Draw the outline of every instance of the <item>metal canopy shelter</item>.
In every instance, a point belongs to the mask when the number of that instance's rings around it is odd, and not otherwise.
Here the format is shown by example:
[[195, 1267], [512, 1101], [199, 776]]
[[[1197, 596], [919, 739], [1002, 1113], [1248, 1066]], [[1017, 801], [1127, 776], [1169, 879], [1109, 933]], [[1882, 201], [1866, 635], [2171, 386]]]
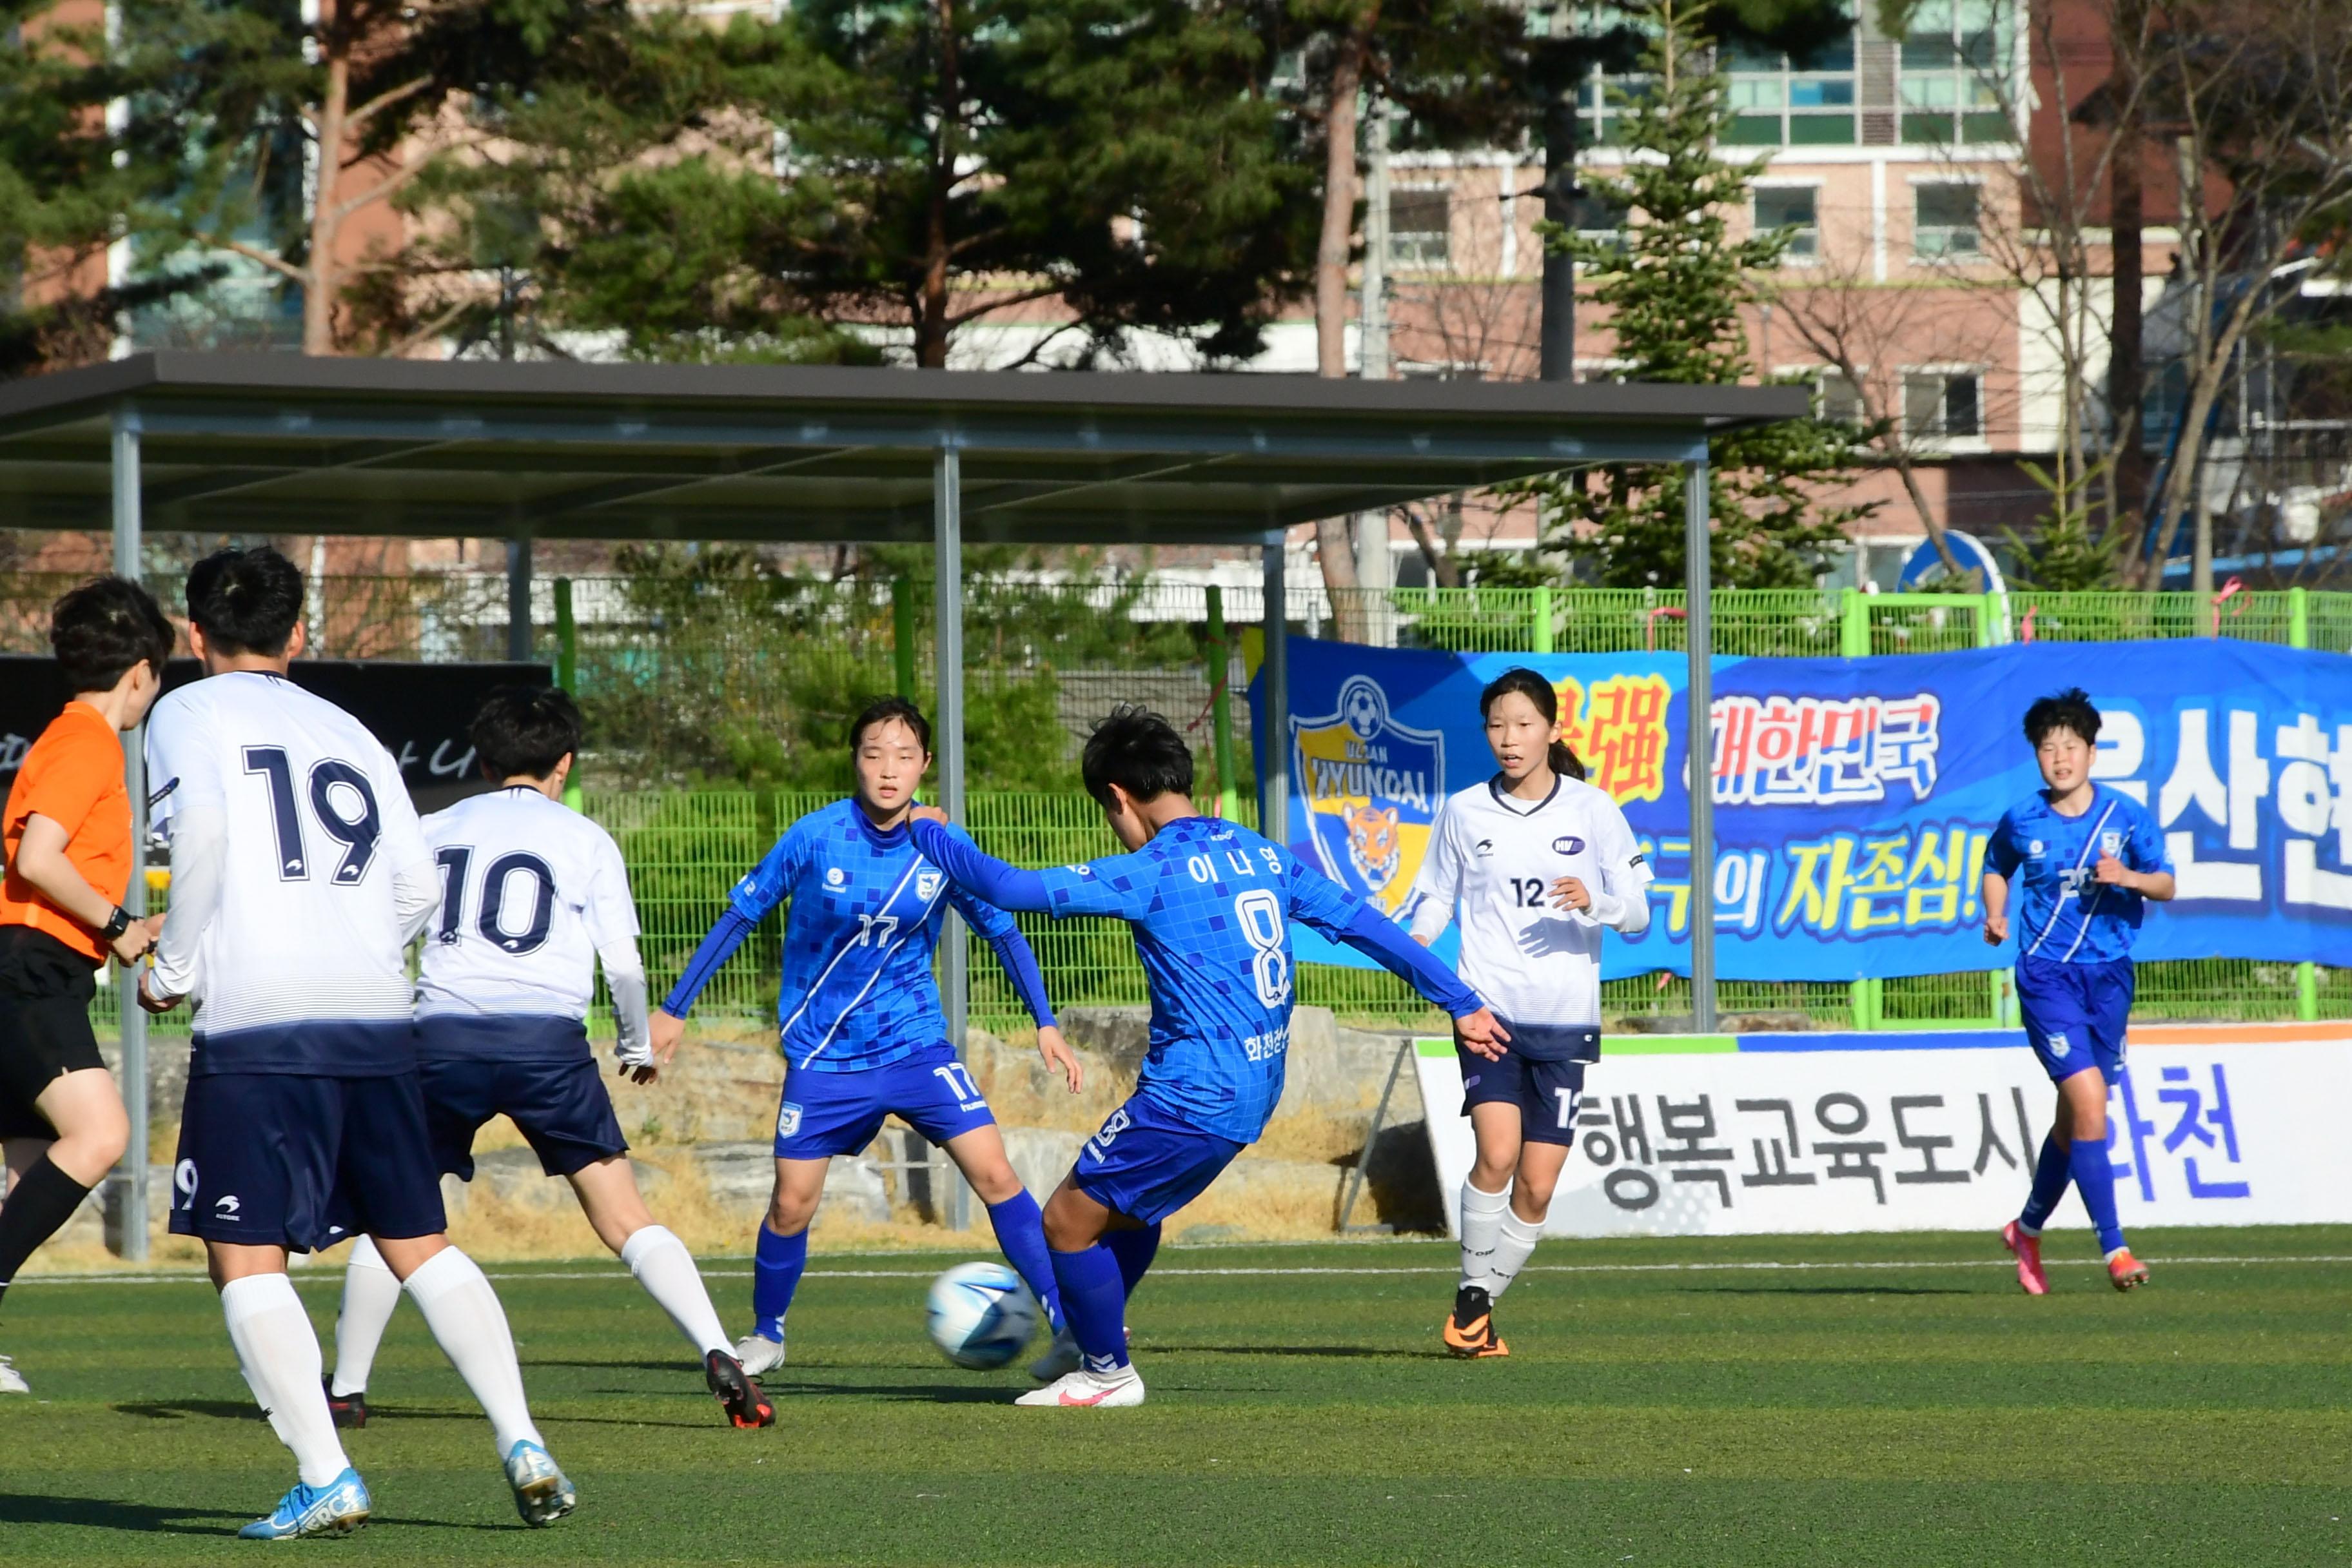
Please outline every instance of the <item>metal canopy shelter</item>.
[[[1287, 732], [1283, 529], [1591, 464], [1677, 463], [1688, 468], [1690, 712], [1709, 704], [1706, 467], [1709, 437], [1805, 414], [1802, 388], [1351, 380], [1243, 374], [967, 373], [843, 367], [610, 365], [340, 359], [157, 353], [0, 386], [0, 527], [92, 530], [110, 521], [118, 573], [137, 576], [142, 530], [509, 539], [515, 592], [525, 594], [533, 538], [936, 544], [940, 804], [961, 820], [964, 782], [961, 574], [961, 542], [1261, 545], [1266, 591], [1267, 736]], [[1713, 922], [1693, 921], [1691, 963], [1696, 1028], [1715, 1028]], [[1692, 885], [1713, 886], [1710, 791], [1691, 790]], [[1286, 749], [1269, 743], [1261, 779], [1261, 822], [1286, 821]], [[126, 1076], [143, 1086], [144, 1018], [126, 989], [122, 1007]], [[941, 950], [951, 1022], [962, 1017], [962, 943]], [[1707, 725], [1689, 735], [1693, 776], [1709, 773]], [[145, 1149], [144, 1094], [134, 1096], [133, 1159]], [[143, 1168], [133, 1167], [131, 1214], [143, 1214]]]

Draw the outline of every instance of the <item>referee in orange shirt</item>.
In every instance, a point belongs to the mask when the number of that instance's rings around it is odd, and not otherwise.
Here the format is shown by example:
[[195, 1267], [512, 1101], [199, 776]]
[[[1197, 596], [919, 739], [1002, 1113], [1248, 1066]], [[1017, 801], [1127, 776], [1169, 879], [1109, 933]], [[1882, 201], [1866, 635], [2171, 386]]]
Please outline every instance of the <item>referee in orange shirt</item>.
[[[134, 921], [121, 907], [131, 867], [133, 805], [128, 797], [121, 732], [137, 728], [158, 696], [174, 634], [153, 598], [133, 582], [106, 575], [66, 594], [54, 607], [50, 640], [72, 698], [27, 752], [0, 819], [0, 847], [7, 860], [0, 892], [0, 1131], [11, 1181], [0, 1210], [0, 1294], [31, 1253], [62, 1226], [126, 1150], [128, 1120], [121, 1094], [102, 1061], [88, 1016], [98, 971], [109, 955], [134, 963], [152, 949], [163, 920]], [[0, 1393], [29, 1392], [7, 1357], [0, 1356]]]

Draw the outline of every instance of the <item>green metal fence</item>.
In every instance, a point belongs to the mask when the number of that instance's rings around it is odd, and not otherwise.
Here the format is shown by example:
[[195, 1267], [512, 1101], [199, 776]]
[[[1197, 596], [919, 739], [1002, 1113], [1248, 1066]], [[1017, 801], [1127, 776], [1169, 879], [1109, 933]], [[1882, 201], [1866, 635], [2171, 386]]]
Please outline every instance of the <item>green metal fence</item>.
[[[929, 674], [929, 584], [752, 574], [715, 579], [598, 576], [536, 585], [533, 638], [544, 656], [558, 657], [558, 601], [570, 605], [568, 653], [594, 726], [586, 806], [619, 837], [635, 884], [649, 967], [675, 973], [721, 906], [728, 889], [788, 821], [848, 783], [836, 736], [854, 700]], [[1193, 723], [1204, 765], [1214, 753], [1205, 695], [1241, 679], [1240, 638], [1210, 629], [1263, 626], [1262, 595], [1140, 578], [1049, 584], [999, 573], [966, 584], [975, 729], [970, 822], [981, 843], [1018, 864], [1050, 864], [1114, 852], [1093, 802], [1066, 786], [1076, 736], [1053, 715], [1056, 691], [1066, 686], [1092, 703], [1132, 694]], [[2352, 654], [2352, 595], [2288, 590], [2205, 598], [2187, 594], [1870, 595], [1852, 590], [1723, 591], [1709, 605], [1718, 652], [1760, 658], [1928, 652], [2032, 640], [2090, 642], [2215, 636]], [[1679, 591], [1528, 588], [1365, 590], [1332, 595], [1312, 583], [1294, 585], [1282, 615], [1294, 631], [1465, 651], [1683, 652], [1685, 597]], [[330, 577], [313, 584], [310, 616], [326, 656], [439, 660], [504, 657], [507, 585], [492, 574]], [[1995, 1022], [2004, 1016], [1998, 976], [1969, 973], [1852, 984], [1724, 982], [1724, 1013], [1864, 1027]], [[2215, 959], [2142, 965], [2138, 1011], [2147, 1017], [2352, 1017], [2352, 970]], [[1129, 939], [1113, 921], [1025, 922], [1057, 1003], [1141, 1005], [1145, 998]], [[1307, 965], [1297, 977], [1300, 999], [1362, 1018], [1425, 1019], [1425, 1008], [1385, 973]], [[45, 652], [47, 606], [77, 574], [0, 575], [0, 651]], [[770, 932], [720, 972], [703, 1006], [715, 1013], [755, 1018], [773, 1006], [775, 944]], [[1669, 1018], [1690, 1011], [1685, 983], [1649, 977], [1604, 987], [1612, 1016]], [[973, 1018], [999, 1027], [1019, 1022], [1019, 1009], [985, 946], [976, 945], [971, 967]], [[666, 785], [803, 774], [782, 761], [830, 757], [824, 792]], [[1255, 784], [1243, 743], [1234, 779], [1202, 778], [1248, 817]], [[111, 1030], [113, 997], [101, 993], [96, 1015]], [[1025, 787], [988, 789], [989, 778], [1020, 780]], [[1171, 672], [1194, 684], [1162, 690]]]

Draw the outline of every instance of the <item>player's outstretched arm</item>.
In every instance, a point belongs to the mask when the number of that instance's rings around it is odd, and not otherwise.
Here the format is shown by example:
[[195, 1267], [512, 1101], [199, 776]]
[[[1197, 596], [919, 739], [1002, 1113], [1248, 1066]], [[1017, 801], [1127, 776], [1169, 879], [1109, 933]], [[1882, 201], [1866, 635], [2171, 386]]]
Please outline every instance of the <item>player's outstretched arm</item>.
[[1019, 868], [985, 853], [950, 825], [943, 812], [933, 806], [916, 806], [910, 817], [915, 844], [924, 857], [941, 868], [958, 887], [997, 910], [1050, 912], [1050, 902], [1045, 882], [1039, 872]]
[[1298, 911], [1301, 919], [1369, 957], [1412, 984], [1419, 994], [1451, 1016], [1463, 1040], [1474, 1052], [1492, 1059], [1500, 1058], [1510, 1036], [1474, 989], [1391, 921], [1368, 905], [1359, 904], [1345, 924], [1332, 926], [1310, 912]]
[[731, 905], [709, 930], [661, 1005], [660, 1012], [649, 1021], [648, 1036], [656, 1066], [667, 1065], [683, 1037], [684, 1022], [699, 994], [718, 971], [752, 932], [757, 922]]

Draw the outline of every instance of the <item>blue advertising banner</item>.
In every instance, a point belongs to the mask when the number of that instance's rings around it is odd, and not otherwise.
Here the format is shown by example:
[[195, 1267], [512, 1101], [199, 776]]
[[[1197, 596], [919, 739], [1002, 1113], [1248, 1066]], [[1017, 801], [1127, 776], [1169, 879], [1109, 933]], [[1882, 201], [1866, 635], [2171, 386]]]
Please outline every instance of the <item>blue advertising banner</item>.
[[[2105, 715], [2094, 777], [2151, 808], [2179, 878], [2177, 900], [2152, 908], [2136, 952], [2143, 960], [2215, 956], [2352, 962], [2352, 658], [2257, 644], [2203, 640], [2090, 645], [2042, 643], [1946, 654], [1848, 659], [1716, 658], [1712, 722], [1717, 862], [1712, 896], [1719, 975], [1732, 979], [1836, 981], [2008, 967], [2015, 949], [1984, 944], [1979, 889], [1987, 839], [2006, 809], [2041, 786], [2021, 719], [2033, 697], [2082, 684]], [[1637, 939], [1606, 938], [1605, 973], [1687, 973], [1690, 918], [1685, 659], [1681, 655], [1460, 655], [1296, 639], [1289, 642], [1291, 814], [1286, 837], [1297, 854], [1401, 916], [1445, 795], [1484, 782], [1494, 771], [1475, 702], [1483, 684], [1514, 664], [1537, 669], [1559, 690], [1562, 734], [1623, 810], [1656, 871], [1652, 926]], [[1349, 951], [1302, 939], [1302, 961], [1361, 963]], [[1259, 745], [1267, 743], [1261, 689], [1252, 687]]]

